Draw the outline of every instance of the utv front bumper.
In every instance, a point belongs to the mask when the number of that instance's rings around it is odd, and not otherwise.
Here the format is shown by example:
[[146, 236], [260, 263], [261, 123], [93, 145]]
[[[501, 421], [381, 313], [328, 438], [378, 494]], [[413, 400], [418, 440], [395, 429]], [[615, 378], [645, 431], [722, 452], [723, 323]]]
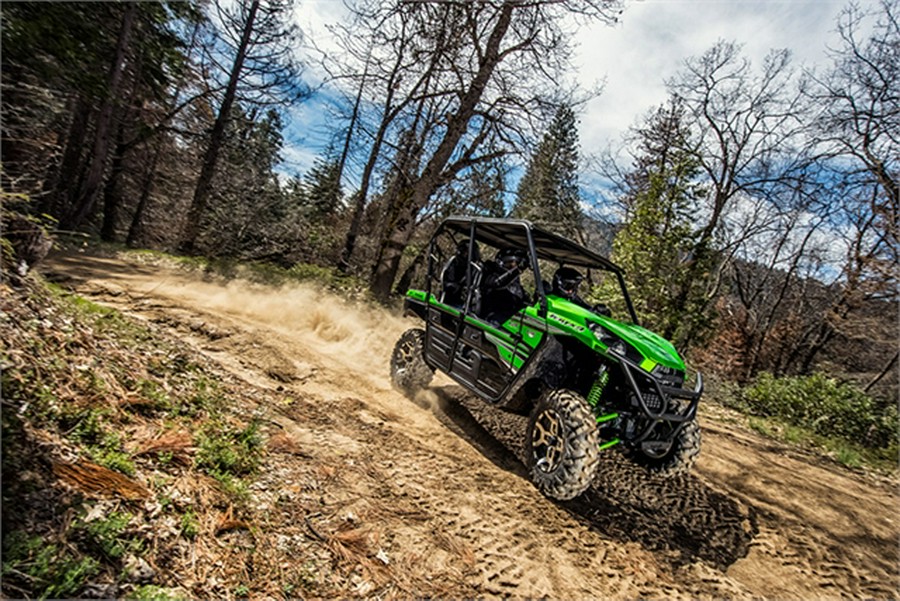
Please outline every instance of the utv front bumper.
[[[699, 403], [703, 390], [703, 378], [700, 372], [696, 372], [696, 382], [693, 390], [669, 385], [626, 360], [622, 360], [619, 364], [633, 395], [633, 401], [639, 414], [649, 422], [644, 431], [632, 440], [632, 444], [638, 444], [648, 437], [658, 422], [669, 422], [674, 426], [671, 432], [673, 438], [686, 423], [695, 419]], [[687, 401], [686, 405], [682, 403], [673, 402], [674, 398]]]

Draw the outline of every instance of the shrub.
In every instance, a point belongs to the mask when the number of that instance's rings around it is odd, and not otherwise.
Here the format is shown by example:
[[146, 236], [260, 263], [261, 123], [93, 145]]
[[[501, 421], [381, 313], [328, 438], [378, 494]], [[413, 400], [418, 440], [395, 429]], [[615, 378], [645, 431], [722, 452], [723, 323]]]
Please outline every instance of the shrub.
[[262, 447], [262, 440], [259, 433], [259, 422], [255, 420], [246, 427], [242, 429], [224, 426], [215, 422], [209, 424], [199, 438], [199, 448], [196, 459], [197, 466], [211, 474], [233, 475], [238, 476], [255, 472], [261, 459]]
[[871, 448], [886, 448], [897, 444], [898, 418], [896, 406], [881, 406], [872, 398], [849, 384], [839, 382], [822, 374], [803, 376], [778, 378], [763, 372], [752, 385], [744, 389], [740, 396], [740, 403], [755, 415], [778, 418], [790, 424], [802, 427], [825, 437], [841, 438]]

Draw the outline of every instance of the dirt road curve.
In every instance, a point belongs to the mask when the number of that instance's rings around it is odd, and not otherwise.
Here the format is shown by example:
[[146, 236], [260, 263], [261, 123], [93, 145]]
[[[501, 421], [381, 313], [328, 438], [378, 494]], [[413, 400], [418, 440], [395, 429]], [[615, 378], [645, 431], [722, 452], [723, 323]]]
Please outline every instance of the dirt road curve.
[[391, 389], [387, 360], [396, 337], [415, 324], [383, 311], [354, 307], [335, 297], [307, 287], [276, 289], [204, 279], [203, 274], [126, 260], [71, 254], [55, 257], [44, 270], [81, 295], [164, 327], [247, 382], [248, 389], [280, 390], [302, 400], [276, 418], [285, 433], [310, 452], [342, 460], [345, 469], [342, 512], [376, 517], [389, 538], [381, 543], [391, 557], [403, 557], [426, 578], [452, 580], [461, 595], [567, 598], [761, 598], [898, 598], [898, 497], [891, 485], [864, 478], [829, 463], [795, 454], [717, 417], [714, 407], [701, 407], [703, 450], [694, 475], [669, 482], [640, 478], [615, 453], [606, 456], [596, 483], [585, 495], [567, 504], [548, 501], [530, 485], [521, 462], [522, 419], [493, 411], [441, 377], [413, 402]]

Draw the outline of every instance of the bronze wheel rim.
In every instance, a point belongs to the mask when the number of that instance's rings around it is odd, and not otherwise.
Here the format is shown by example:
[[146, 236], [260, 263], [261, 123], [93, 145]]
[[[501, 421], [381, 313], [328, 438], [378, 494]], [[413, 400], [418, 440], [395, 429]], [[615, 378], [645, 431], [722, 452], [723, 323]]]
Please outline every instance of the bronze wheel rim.
[[532, 451], [536, 467], [543, 472], [548, 473], [554, 471], [561, 464], [564, 448], [564, 439], [562, 435], [563, 426], [561, 418], [555, 410], [548, 409], [540, 413], [535, 422], [532, 434]]

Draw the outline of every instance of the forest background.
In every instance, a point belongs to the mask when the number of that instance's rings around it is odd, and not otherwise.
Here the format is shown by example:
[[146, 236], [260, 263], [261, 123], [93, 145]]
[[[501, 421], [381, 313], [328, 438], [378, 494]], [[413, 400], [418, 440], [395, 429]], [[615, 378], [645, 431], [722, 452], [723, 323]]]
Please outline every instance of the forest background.
[[[2, 14], [2, 158], [4, 270], [14, 279], [46, 250], [40, 230], [224, 261], [271, 265], [290, 273], [357, 279], [379, 303], [392, 303], [424, 271], [424, 244], [441, 218], [453, 214], [523, 217], [579, 240], [622, 264], [644, 323], [675, 341], [692, 363], [737, 386], [733, 403], [763, 415], [782, 415], [825, 436], [840, 436], [896, 457], [898, 361], [897, 234], [900, 120], [898, 2], [891, 0], [864, 6], [849, 3], [834, 22], [841, 42], [826, 70], [796, 69], [787, 51], [773, 50], [761, 64], [752, 64], [736, 42], [719, 41], [666, 78], [668, 99], [632, 127], [621, 145], [586, 166], [578, 144], [578, 112], [597, 91], [572, 84], [571, 23], [611, 22], [621, 16], [623, 3], [610, 0], [459, 2], [351, 2], [345, 21], [332, 26], [340, 51], [323, 52], [297, 28], [291, 0], [214, 0], [199, 2], [119, 3], [3, 3]], [[306, 174], [283, 177], [283, 115], [326, 85], [344, 95], [342, 116], [329, 119], [333, 143]], [[588, 170], [608, 184], [603, 199], [582, 197], [578, 179]], [[324, 82], [309, 76], [311, 66], [328, 75]], [[348, 186], [350, 161], [359, 173]]]

